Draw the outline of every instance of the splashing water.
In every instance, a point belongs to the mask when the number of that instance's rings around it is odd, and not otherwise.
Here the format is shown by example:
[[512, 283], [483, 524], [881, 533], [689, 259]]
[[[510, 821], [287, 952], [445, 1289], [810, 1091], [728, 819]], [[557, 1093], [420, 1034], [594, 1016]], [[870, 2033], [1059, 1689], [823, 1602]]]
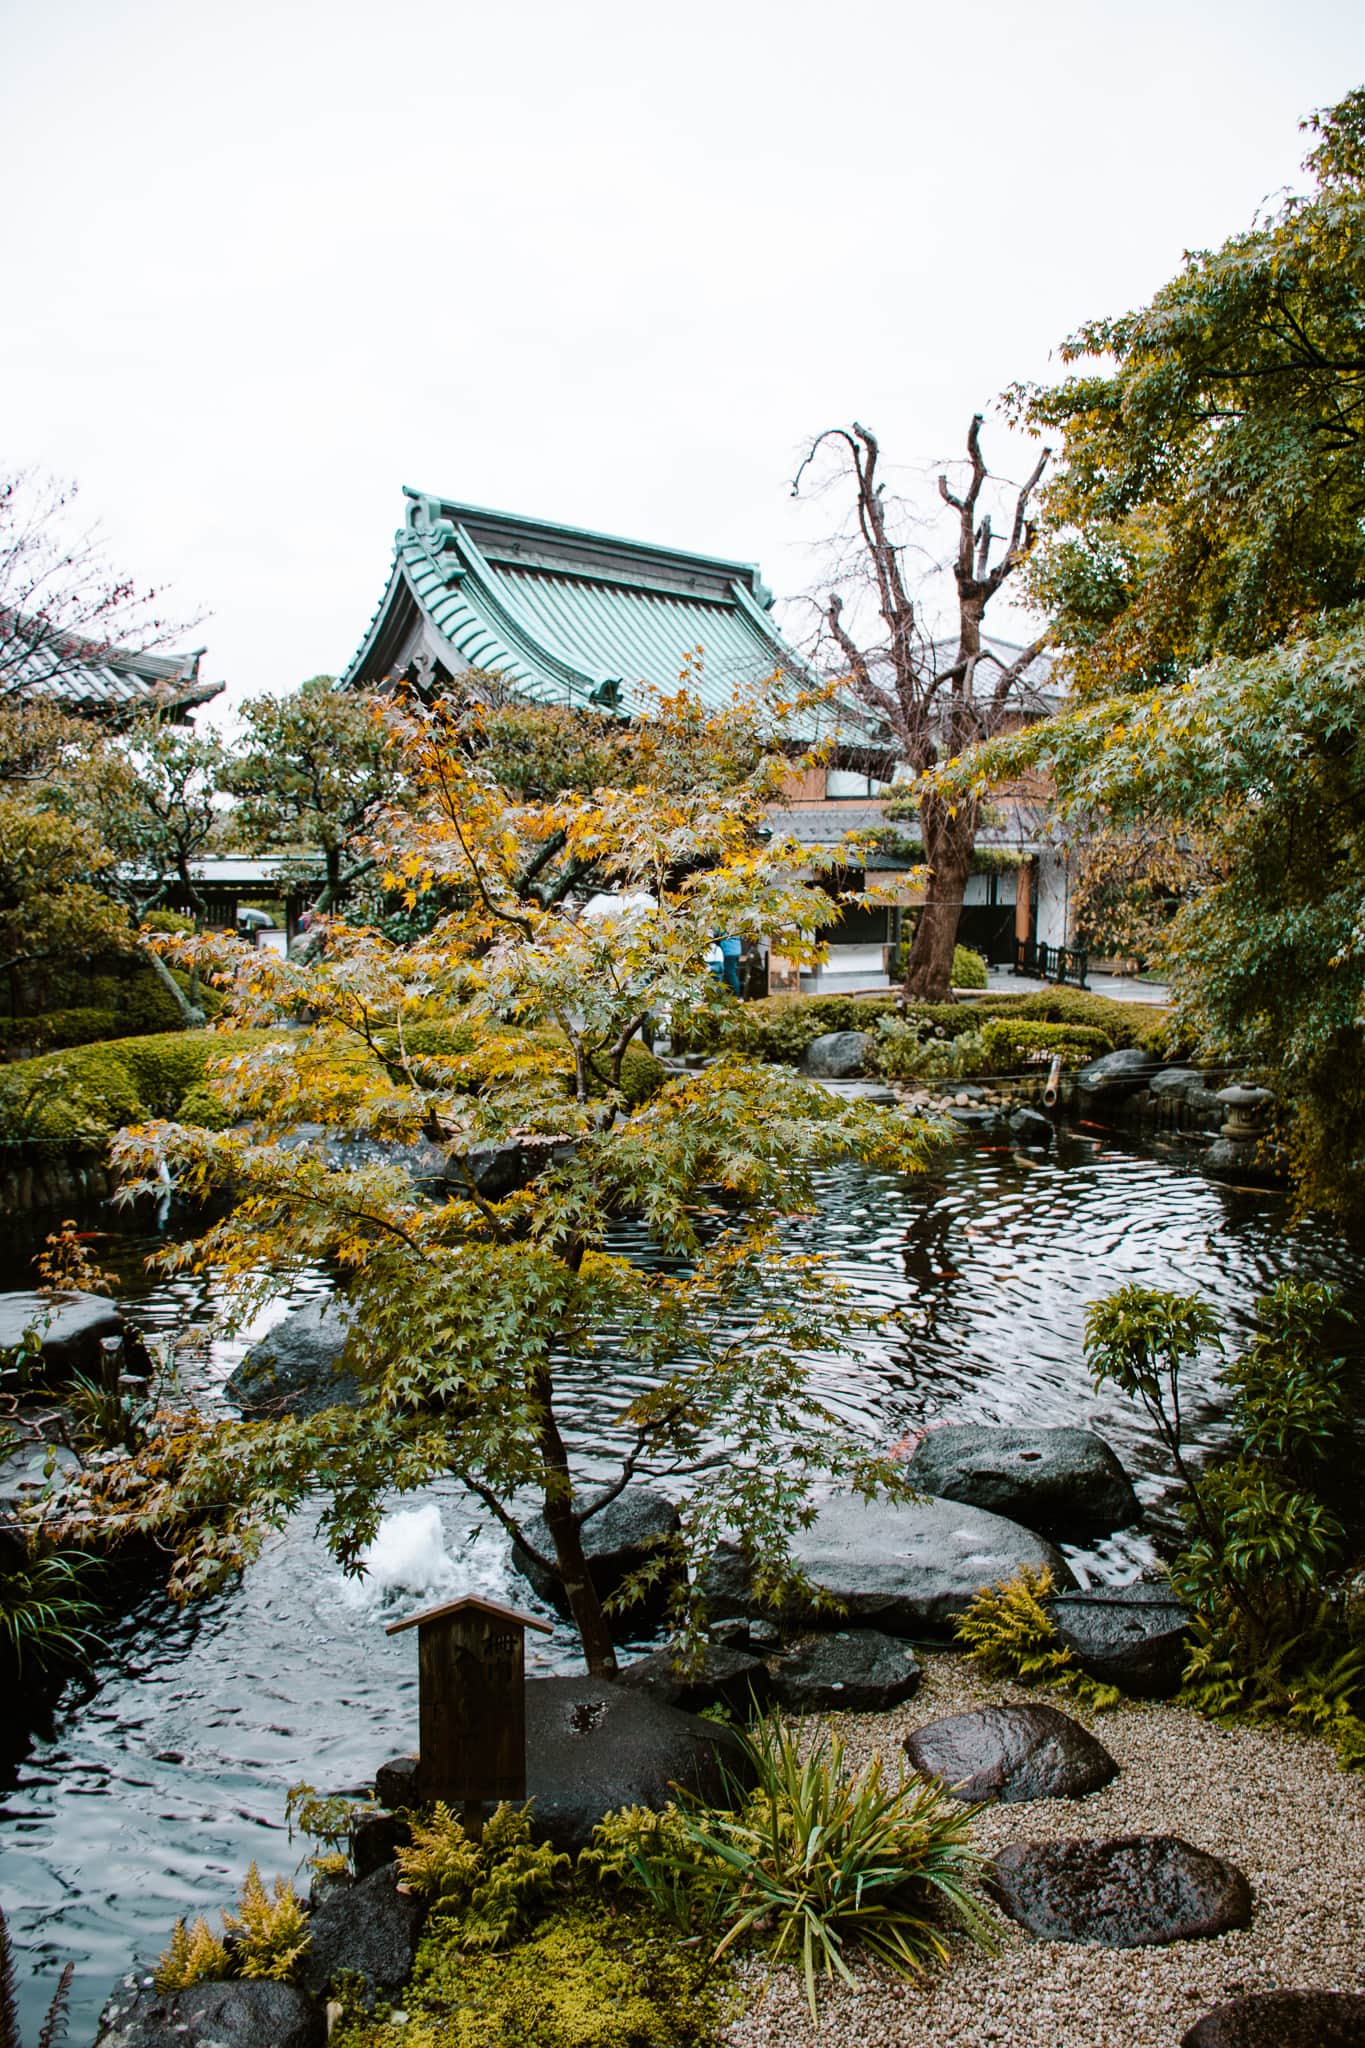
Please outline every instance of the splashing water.
[[389, 1609], [408, 1605], [413, 1596], [454, 1596], [464, 1578], [447, 1551], [440, 1510], [436, 1502], [428, 1502], [417, 1508], [386, 1514], [375, 1537], [362, 1553], [364, 1577], [347, 1579], [342, 1597], [354, 1609]]

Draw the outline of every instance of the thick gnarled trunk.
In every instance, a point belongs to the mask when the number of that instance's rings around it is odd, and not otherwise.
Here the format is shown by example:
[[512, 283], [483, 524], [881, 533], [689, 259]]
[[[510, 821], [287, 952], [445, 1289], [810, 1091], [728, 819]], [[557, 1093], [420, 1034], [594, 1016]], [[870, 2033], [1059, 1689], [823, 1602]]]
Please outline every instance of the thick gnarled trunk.
[[904, 987], [906, 998], [923, 1001], [951, 1000], [952, 968], [967, 880], [971, 871], [977, 819], [975, 806], [960, 806], [954, 816], [936, 795], [927, 795], [921, 806], [921, 827], [929, 873], [925, 901], [920, 911], [905, 968]]

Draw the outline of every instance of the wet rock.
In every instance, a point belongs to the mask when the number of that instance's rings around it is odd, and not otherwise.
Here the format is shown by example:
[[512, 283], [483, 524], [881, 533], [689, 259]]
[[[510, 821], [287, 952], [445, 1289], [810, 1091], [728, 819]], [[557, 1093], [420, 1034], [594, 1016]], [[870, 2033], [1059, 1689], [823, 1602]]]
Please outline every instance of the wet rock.
[[1274, 1990], [1240, 1997], [1215, 2007], [1183, 2035], [1180, 2048], [1365, 2048], [1365, 1993], [1324, 1990]]
[[1160, 1062], [1139, 1048], [1123, 1048], [1101, 1056], [1082, 1067], [1075, 1078], [1080, 1093], [1090, 1097], [1108, 1097], [1121, 1099], [1147, 1084], [1151, 1076], [1159, 1070]]
[[965, 1133], [977, 1138], [1003, 1136], [1008, 1130], [1007, 1121], [999, 1110], [988, 1106], [950, 1104], [946, 1106], [946, 1118]]
[[[841, 1495], [824, 1502], [811, 1526], [793, 1533], [793, 1555], [808, 1579], [843, 1603], [839, 1623], [867, 1624], [893, 1634], [947, 1633], [952, 1622], [982, 1587], [1013, 1577], [1023, 1566], [1050, 1569], [1055, 1586], [1071, 1587], [1076, 1581], [1058, 1550], [1019, 1523], [941, 1498], [903, 1504]], [[732, 1615], [773, 1618], [753, 1589], [753, 1567], [736, 1540], [726, 1540], [717, 1547], [705, 1569], [703, 1589], [710, 1614], [717, 1620]], [[789, 1625], [823, 1629], [834, 1619], [828, 1610], [793, 1598], [785, 1611]]]
[[1135, 1697], [1170, 1698], [1179, 1688], [1188, 1653], [1186, 1638], [1191, 1616], [1167, 1586], [1140, 1584], [1117, 1590], [1104, 1589], [1055, 1595], [1045, 1603], [1060, 1637], [1086, 1673]]
[[316, 1997], [322, 1997], [341, 1972], [361, 1976], [370, 1999], [393, 1996], [405, 1984], [411, 1972], [425, 1909], [418, 1898], [398, 1890], [398, 1864], [389, 1863], [324, 1897], [309, 1921], [310, 1943], [301, 1968], [302, 1987]]
[[1130, 1481], [1113, 1451], [1094, 1433], [1077, 1428], [1027, 1429], [951, 1423], [928, 1430], [907, 1468], [910, 1483], [926, 1492], [1004, 1515], [1056, 1541], [1085, 1542], [1137, 1521], [1141, 1512]]
[[20, 1509], [35, 1505], [61, 1490], [81, 1469], [80, 1460], [69, 1448], [34, 1437], [14, 1439], [6, 1449], [0, 1450], [0, 1527], [12, 1527], [17, 1523]]
[[768, 1670], [759, 1658], [739, 1646], [707, 1644], [695, 1665], [681, 1672], [668, 1648], [633, 1662], [621, 1671], [618, 1683], [641, 1691], [665, 1704], [695, 1715], [710, 1707], [723, 1706], [737, 1719], [750, 1719], [756, 1705], [761, 1709], [770, 1697], [771, 1683]]
[[1232, 1139], [1220, 1136], [1207, 1146], [1200, 1159], [1200, 1171], [1208, 1178], [1230, 1181], [1239, 1185], [1272, 1186], [1277, 1184], [1284, 1178], [1266, 1158], [1261, 1143], [1255, 1139]]
[[158, 1994], [147, 1979], [125, 1978], [105, 2005], [95, 2048], [323, 2048], [327, 2029], [321, 2012], [299, 1989], [267, 1980], [200, 1983], [174, 1993]]
[[102, 1371], [101, 1344], [105, 1339], [120, 1339], [124, 1348], [123, 1370], [146, 1376], [153, 1368], [139, 1331], [127, 1320], [117, 1303], [107, 1297], [81, 1292], [69, 1292], [50, 1297], [31, 1290], [0, 1293], [0, 1351], [9, 1352], [22, 1345], [29, 1331], [36, 1332], [45, 1370], [54, 1382], [69, 1381], [76, 1372], [98, 1380]]
[[1008, 1916], [1040, 1938], [1122, 1947], [1167, 1945], [1175, 1941], [1211, 1937], [1250, 1924], [1252, 1908], [1251, 1886], [1239, 1868], [1197, 1849], [1173, 1835], [1132, 1835], [1107, 1839], [1018, 1843], [1001, 1850], [992, 1864], [991, 1890]]
[[589, 1842], [593, 1827], [606, 1813], [624, 1805], [639, 1805], [658, 1811], [675, 1796], [674, 1784], [690, 1788], [712, 1804], [722, 1803], [726, 1791], [719, 1758], [733, 1776], [742, 1771], [742, 1753], [733, 1735], [720, 1724], [705, 1721], [665, 1704], [637, 1689], [584, 1676], [531, 1680], [526, 1687], [527, 1786], [535, 1829], [560, 1849], [574, 1854]]
[[[584, 1525], [583, 1538], [590, 1577], [603, 1600], [617, 1592], [631, 1574], [643, 1567], [653, 1556], [660, 1542], [673, 1535], [679, 1527], [678, 1509], [664, 1495], [646, 1487], [631, 1487]], [[666, 1571], [640, 1602], [606, 1618], [618, 1637], [635, 1636], [656, 1626], [665, 1612], [673, 1579]], [[515, 1541], [510, 1555], [513, 1568], [530, 1583], [538, 1595], [565, 1617], [569, 1610], [561, 1579]], [[529, 1542], [545, 1557], [553, 1557], [552, 1539], [543, 1517], [536, 1515], [524, 1527]]]
[[356, 1875], [362, 1878], [394, 1861], [397, 1848], [409, 1840], [409, 1830], [405, 1821], [396, 1813], [382, 1809], [366, 1810], [356, 1821], [350, 1832], [350, 1852]]
[[1224, 1111], [1215, 1091], [1208, 1086], [1201, 1072], [1189, 1067], [1169, 1067], [1152, 1076], [1148, 1084], [1152, 1096], [1159, 1102], [1179, 1102], [1193, 1120], [1217, 1126], [1222, 1123]]
[[1026, 1150], [1048, 1151], [1053, 1147], [1055, 1132], [1051, 1119], [1042, 1113], [1026, 1106], [1020, 1106], [1008, 1116], [1008, 1127], [1015, 1144]]
[[250, 1350], [226, 1383], [225, 1394], [247, 1415], [311, 1415], [332, 1407], [352, 1403], [360, 1399], [361, 1389], [358, 1378], [339, 1363], [348, 1336], [349, 1314], [346, 1305], [335, 1296], [321, 1297], [289, 1315]]
[[381, 1808], [398, 1811], [409, 1808], [418, 1802], [420, 1795], [418, 1786], [419, 1758], [414, 1755], [395, 1758], [380, 1767], [375, 1776], [375, 1796]]
[[771, 1690], [780, 1706], [789, 1711], [882, 1711], [900, 1703], [916, 1692], [922, 1677], [921, 1667], [907, 1644], [874, 1629], [843, 1631], [810, 1639], [774, 1665]]
[[1056, 1798], [1076, 1798], [1098, 1791], [1118, 1775], [1118, 1766], [1106, 1748], [1084, 1727], [1057, 1709], [1041, 1706], [1006, 1706], [956, 1714], [929, 1723], [907, 1736], [904, 1746], [911, 1764], [920, 1775], [940, 1780], [964, 1803], [991, 1800], [1009, 1803]]
[[825, 1033], [812, 1042], [805, 1055], [805, 1068], [812, 1076], [830, 1079], [849, 1079], [861, 1077], [868, 1071], [875, 1042], [871, 1034], [852, 1030]]

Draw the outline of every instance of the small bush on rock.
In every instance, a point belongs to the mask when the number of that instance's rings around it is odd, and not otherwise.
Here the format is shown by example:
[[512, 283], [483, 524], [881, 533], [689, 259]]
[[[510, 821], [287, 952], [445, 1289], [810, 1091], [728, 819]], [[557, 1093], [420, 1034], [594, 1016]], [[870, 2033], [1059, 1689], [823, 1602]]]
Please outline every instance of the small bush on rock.
[[989, 1071], [1000, 1074], [1015, 1073], [1026, 1067], [1060, 1056], [1065, 1066], [1078, 1066], [1114, 1049], [1113, 1041], [1105, 1032], [1092, 1027], [1012, 1018], [987, 1019], [981, 1031]]
[[197, 1982], [223, 1980], [231, 1975], [231, 1963], [226, 1945], [201, 1915], [188, 1927], [183, 1919], [177, 1920], [167, 1949], [159, 1959], [154, 1975], [154, 1988], [164, 1994], [186, 1989]]
[[235, 1973], [244, 1978], [290, 1982], [309, 1945], [306, 1910], [294, 1893], [291, 1880], [276, 1876], [272, 1890], [268, 1892], [254, 1861], [250, 1864], [236, 1913], [224, 1912], [225, 1931], [234, 1938], [232, 1961]]
[[903, 1018], [881, 1017], [873, 1055], [874, 1068], [887, 1078], [906, 1081], [931, 1081], [966, 1078], [983, 1070], [986, 1064], [985, 1039], [980, 1031], [966, 1031], [953, 1036], [939, 1035], [912, 1015]]

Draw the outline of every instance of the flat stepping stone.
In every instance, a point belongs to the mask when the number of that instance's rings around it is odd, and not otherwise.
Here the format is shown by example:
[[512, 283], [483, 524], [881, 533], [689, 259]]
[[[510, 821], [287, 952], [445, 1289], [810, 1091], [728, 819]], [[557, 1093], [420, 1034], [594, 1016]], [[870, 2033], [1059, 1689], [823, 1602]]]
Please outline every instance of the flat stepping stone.
[[722, 1706], [741, 1721], [751, 1717], [755, 1704], [761, 1709], [770, 1698], [771, 1682], [767, 1666], [755, 1654], [736, 1647], [714, 1642], [705, 1646], [695, 1664], [680, 1670], [668, 1648], [638, 1660], [622, 1669], [617, 1682], [690, 1714], [698, 1714], [708, 1708]]
[[[984, 1587], [1011, 1579], [1024, 1567], [1051, 1570], [1055, 1588], [1072, 1588], [1076, 1581], [1060, 1552], [1049, 1542], [1012, 1520], [940, 1498], [903, 1503], [838, 1494], [823, 1503], [812, 1525], [794, 1532], [791, 1549], [796, 1563], [814, 1585], [840, 1601], [846, 1621], [899, 1635], [948, 1634], [955, 1619]], [[712, 1620], [740, 1616], [772, 1619], [772, 1609], [754, 1591], [754, 1566], [737, 1541], [724, 1540], [706, 1565], [703, 1589]], [[818, 1630], [830, 1622], [828, 1609], [794, 1599], [784, 1611], [789, 1623]]]
[[1365, 2048], [1365, 1993], [1313, 1990], [1277, 1990], [1243, 1996], [1214, 2008], [1182, 2036], [1181, 2048]]
[[1102, 1788], [1118, 1775], [1118, 1765], [1108, 1751], [1089, 1731], [1068, 1716], [1048, 1706], [1002, 1706], [945, 1717], [921, 1727], [906, 1738], [904, 1746], [913, 1768], [923, 1776], [940, 1780], [954, 1797], [967, 1802], [994, 1801], [1014, 1803], [1041, 1799], [1084, 1796]]
[[1085, 1542], [1138, 1521], [1140, 1508], [1130, 1480], [1113, 1451], [1096, 1433], [1078, 1428], [1021, 1428], [949, 1423], [929, 1429], [906, 1469], [911, 1484], [929, 1494], [947, 1498], [1007, 1517], [1055, 1541]]
[[1212, 1937], [1250, 1924], [1252, 1909], [1251, 1887], [1242, 1870], [1171, 1835], [1133, 1835], [1104, 1839], [1011, 1844], [994, 1858], [989, 1887], [1007, 1915], [1037, 1937], [1121, 1948], [1166, 1945], [1177, 1941]]
[[788, 1711], [882, 1711], [905, 1701], [919, 1688], [922, 1670], [908, 1644], [874, 1629], [837, 1632], [813, 1638], [773, 1665], [771, 1684], [773, 1698]]
[[1141, 1584], [1121, 1589], [1057, 1594], [1044, 1603], [1062, 1641], [1085, 1673], [1134, 1697], [1166, 1698], [1178, 1692], [1188, 1655], [1187, 1635], [1191, 1616], [1167, 1586]]

